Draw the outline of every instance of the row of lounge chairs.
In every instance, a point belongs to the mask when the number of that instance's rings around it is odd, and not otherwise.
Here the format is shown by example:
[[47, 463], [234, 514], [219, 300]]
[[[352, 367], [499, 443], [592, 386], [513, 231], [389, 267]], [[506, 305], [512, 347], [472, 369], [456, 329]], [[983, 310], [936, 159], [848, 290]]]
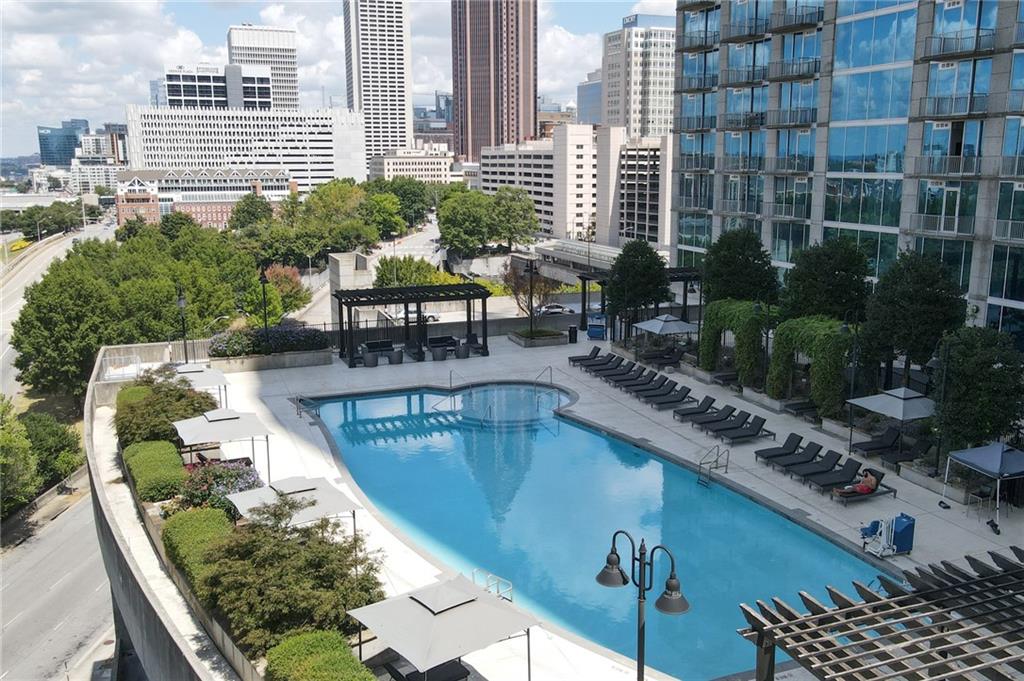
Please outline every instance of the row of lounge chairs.
[[870, 457], [878, 454], [883, 465], [894, 470], [902, 463], [926, 457], [934, 444], [926, 438], [918, 438], [911, 447], [904, 449], [900, 446], [901, 433], [896, 427], [889, 427], [879, 436], [866, 441], [853, 443], [852, 447], [853, 451]]

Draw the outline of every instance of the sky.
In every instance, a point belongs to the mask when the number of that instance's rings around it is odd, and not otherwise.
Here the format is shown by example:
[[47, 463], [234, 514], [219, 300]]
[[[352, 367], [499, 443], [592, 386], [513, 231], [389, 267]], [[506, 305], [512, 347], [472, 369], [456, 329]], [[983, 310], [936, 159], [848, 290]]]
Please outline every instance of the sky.
[[[206, 61], [216, 64], [226, 63], [226, 31], [230, 24], [248, 23], [290, 26], [298, 30], [300, 106], [315, 107], [333, 95], [335, 104], [344, 106], [344, 44], [341, 0], [265, 2], [219, 0], [167, 2], [120, 1], [52, 2], [1, 0], [0, 9], [0, 99], [1, 157], [37, 153], [36, 125], [56, 125], [69, 118], [86, 118], [94, 128], [105, 122], [123, 122], [125, 104], [148, 104], [150, 80], [160, 77], [162, 66]], [[538, 92], [562, 103], [574, 103], [576, 84], [601, 65], [600, 35], [620, 27], [622, 17], [634, 13], [673, 14], [674, 0], [538, 0]], [[450, 0], [411, 0], [412, 74], [415, 104], [433, 104], [433, 90], [451, 91]]]

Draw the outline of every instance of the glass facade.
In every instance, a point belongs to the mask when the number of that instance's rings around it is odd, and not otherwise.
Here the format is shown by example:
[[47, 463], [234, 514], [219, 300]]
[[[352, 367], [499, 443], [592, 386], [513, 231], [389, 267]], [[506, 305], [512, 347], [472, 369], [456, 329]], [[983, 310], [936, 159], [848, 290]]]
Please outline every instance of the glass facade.
[[89, 133], [89, 125], [87, 120], [81, 119], [73, 119], [61, 122], [61, 127], [37, 126], [37, 133], [40, 155], [40, 161], [41, 165], [64, 166], [70, 166], [75, 154], [75, 150], [82, 135]]
[[907, 132], [907, 124], [838, 127], [831, 130], [828, 139], [828, 154], [827, 171], [834, 172], [900, 173], [903, 171]]
[[973, 244], [970, 240], [947, 239], [924, 237], [916, 237], [914, 247], [917, 252], [934, 256], [945, 264], [951, 274], [959, 284], [962, 290], [966, 292], [970, 283], [971, 261], [973, 250]]
[[797, 254], [802, 250], [808, 247], [810, 243], [810, 226], [804, 223], [782, 222], [773, 222], [772, 227], [772, 238], [771, 255], [773, 260], [788, 263], [793, 263]]
[[1015, 247], [1004, 245], [996, 245], [993, 250], [993, 259], [989, 295], [993, 297], [1002, 298], [1008, 300], [1024, 302], [1024, 247]]
[[895, 260], [898, 252], [898, 235], [894, 233], [882, 232], [859, 229], [849, 229], [833, 227], [825, 227], [823, 236], [826, 241], [837, 238], [851, 239], [864, 253], [869, 263], [869, 275], [877, 278], [887, 270]]
[[910, 95], [911, 75], [912, 67], [903, 67], [859, 73], [836, 75], [833, 80], [831, 104], [831, 116], [834, 121], [897, 118], [908, 117]]
[[835, 69], [854, 68], [913, 60], [916, 29], [916, 9], [909, 9], [896, 13], [881, 14], [843, 23], [837, 23], [835, 36]]

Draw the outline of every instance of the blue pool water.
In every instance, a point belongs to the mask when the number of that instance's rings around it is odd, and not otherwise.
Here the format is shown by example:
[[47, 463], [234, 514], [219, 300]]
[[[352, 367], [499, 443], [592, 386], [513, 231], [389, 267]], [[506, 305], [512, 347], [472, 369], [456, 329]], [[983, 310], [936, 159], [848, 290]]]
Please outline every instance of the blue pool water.
[[553, 416], [550, 410], [566, 397], [558, 392], [520, 384], [494, 384], [449, 395], [426, 391], [380, 394], [322, 402], [320, 412], [356, 482], [376, 506], [415, 541], [454, 568], [467, 573], [478, 567], [513, 582], [516, 602], [543, 618], [629, 657], [635, 658], [635, 588], [609, 589], [596, 584], [595, 577], [604, 564], [612, 532], [621, 527], [651, 546], [662, 543], [675, 552], [682, 589], [692, 606], [687, 614], [671, 618], [652, 608], [667, 575], [667, 563], [658, 563], [647, 615], [647, 664], [686, 680], [709, 679], [754, 667], [754, 647], [735, 633], [744, 623], [737, 604], [778, 596], [799, 605], [798, 590], [806, 590], [826, 600], [825, 585], [848, 586], [851, 580], [871, 581], [877, 573], [870, 565], [757, 503], [717, 485], [697, 486], [695, 474], [620, 440]]

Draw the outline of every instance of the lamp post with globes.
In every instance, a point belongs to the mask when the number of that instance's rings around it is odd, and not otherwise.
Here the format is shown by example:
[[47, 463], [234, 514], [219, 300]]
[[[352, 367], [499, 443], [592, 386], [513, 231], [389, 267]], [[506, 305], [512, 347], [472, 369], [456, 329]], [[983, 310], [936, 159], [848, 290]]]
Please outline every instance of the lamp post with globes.
[[[670, 559], [670, 572], [665, 584], [665, 589], [655, 603], [655, 608], [664, 614], [679, 615], [688, 611], [690, 606], [683, 594], [676, 572], [675, 560], [671, 551], [662, 545], [658, 545], [648, 551], [645, 539], [641, 539], [639, 549], [630, 534], [623, 530], [617, 530], [612, 537], [611, 549], [607, 557], [605, 566], [596, 577], [596, 581], [603, 586], [615, 588], [626, 586], [631, 583], [637, 587], [638, 612], [637, 627], [637, 681], [643, 681], [645, 666], [645, 613], [646, 593], [653, 587], [654, 577], [654, 555], [661, 550]], [[615, 541], [620, 535], [628, 539], [631, 547], [631, 568], [629, 576], [622, 568]]]

